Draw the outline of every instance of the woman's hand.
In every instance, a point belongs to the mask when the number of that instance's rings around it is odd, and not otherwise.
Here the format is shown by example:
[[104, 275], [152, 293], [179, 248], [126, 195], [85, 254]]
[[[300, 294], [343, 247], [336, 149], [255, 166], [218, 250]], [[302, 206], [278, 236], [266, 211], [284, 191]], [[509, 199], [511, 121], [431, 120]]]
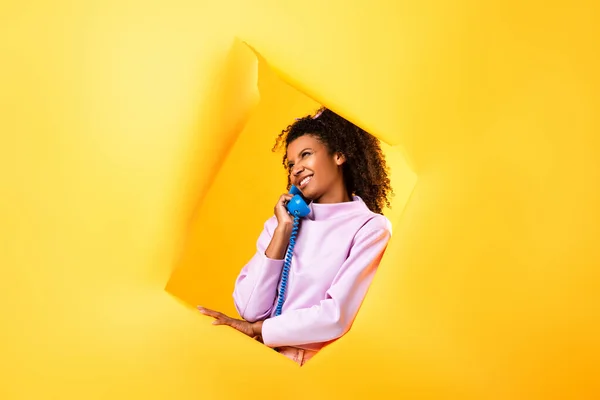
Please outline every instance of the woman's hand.
[[262, 342], [262, 325], [263, 321], [258, 321], [254, 323], [251, 323], [244, 320], [235, 319], [227, 316], [219, 312], [199, 306], [196, 308], [203, 314], [215, 318], [212, 325], [227, 325], [261, 342]]
[[286, 194], [281, 195], [279, 199], [274, 208], [275, 215], [277, 219], [278, 223], [278, 227], [283, 228], [287, 228], [292, 226], [293, 220], [292, 216], [288, 213], [286, 205], [293, 197], [293, 195], [288, 193], [284, 193]]
[[270, 242], [265, 251], [265, 255], [271, 259], [280, 260], [284, 258], [291, 235], [293, 226], [293, 220], [290, 214], [288, 213], [286, 205], [294, 196], [286, 192], [286, 194], [281, 195], [274, 209], [278, 224], [274, 231]]

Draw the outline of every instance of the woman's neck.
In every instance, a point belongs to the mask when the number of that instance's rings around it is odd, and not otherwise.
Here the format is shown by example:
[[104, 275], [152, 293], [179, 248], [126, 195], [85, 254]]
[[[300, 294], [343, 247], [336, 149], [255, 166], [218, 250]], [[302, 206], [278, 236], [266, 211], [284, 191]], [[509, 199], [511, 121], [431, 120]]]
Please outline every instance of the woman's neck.
[[345, 186], [342, 181], [341, 184], [334, 185], [330, 190], [318, 199], [315, 199], [314, 203], [321, 204], [329, 204], [347, 202], [353, 201], [352, 197], [349, 194]]

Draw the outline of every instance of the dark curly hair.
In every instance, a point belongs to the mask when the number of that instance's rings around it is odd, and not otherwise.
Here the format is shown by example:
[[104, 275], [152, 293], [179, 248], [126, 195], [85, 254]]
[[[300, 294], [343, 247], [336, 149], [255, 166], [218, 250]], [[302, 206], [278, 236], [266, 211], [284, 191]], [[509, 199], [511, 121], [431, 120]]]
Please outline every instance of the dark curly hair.
[[[386, 161], [377, 138], [354, 124], [326, 108], [320, 108], [315, 115], [309, 115], [298, 119], [281, 132], [277, 138], [273, 151], [277, 151], [284, 143], [286, 151], [289, 144], [296, 139], [306, 134], [313, 135], [326, 146], [331, 154], [339, 152], [346, 157], [346, 161], [343, 165], [343, 174], [345, 183], [349, 196], [356, 195], [360, 197], [371, 211], [380, 214], [385, 206], [390, 207], [389, 196], [393, 196]], [[287, 154], [283, 155], [283, 164], [287, 171]], [[290, 178], [288, 173], [288, 191], [291, 185]]]

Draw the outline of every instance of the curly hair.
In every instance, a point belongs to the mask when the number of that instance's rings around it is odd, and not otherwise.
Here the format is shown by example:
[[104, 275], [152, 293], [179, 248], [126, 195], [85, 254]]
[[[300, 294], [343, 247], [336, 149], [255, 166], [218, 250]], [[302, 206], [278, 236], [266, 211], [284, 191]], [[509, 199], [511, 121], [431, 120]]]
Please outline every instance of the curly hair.
[[[320, 108], [316, 114], [299, 118], [280, 133], [272, 150], [275, 151], [285, 144], [285, 150], [291, 142], [307, 133], [315, 137], [328, 148], [330, 154], [339, 153], [345, 155], [346, 161], [343, 165], [343, 175], [346, 187], [350, 196], [355, 195], [359, 196], [371, 211], [380, 214], [385, 206], [390, 207], [389, 196], [394, 196], [388, 175], [389, 170], [378, 139], [364, 130], [330, 110], [326, 108]], [[283, 165], [287, 170], [287, 154], [283, 154]], [[288, 173], [288, 191], [291, 185], [290, 178]]]

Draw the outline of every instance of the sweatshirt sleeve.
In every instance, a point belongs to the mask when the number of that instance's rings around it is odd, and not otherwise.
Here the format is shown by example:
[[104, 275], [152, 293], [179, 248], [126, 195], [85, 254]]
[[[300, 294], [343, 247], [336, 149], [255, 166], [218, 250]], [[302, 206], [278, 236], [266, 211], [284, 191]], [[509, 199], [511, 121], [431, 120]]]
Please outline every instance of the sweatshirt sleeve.
[[381, 223], [381, 219], [375, 218], [368, 222], [356, 235], [348, 257], [341, 267], [326, 294], [326, 298], [313, 307], [289, 311], [264, 321], [262, 329], [262, 337], [264, 344], [270, 347], [295, 346], [304, 344], [326, 342], [339, 338], [349, 330], [358, 312], [379, 265], [391, 236], [391, 227], [387, 218], [383, 217], [385, 224]]
[[275, 301], [280, 277], [284, 262], [284, 260], [276, 260], [266, 257], [265, 252], [272, 238], [274, 226], [274, 217], [266, 221], [256, 244], [256, 251], [254, 255], [247, 264], [243, 267], [236, 280], [233, 295], [235, 307], [241, 317], [247, 321], [252, 322], [264, 319], [269, 316]]

